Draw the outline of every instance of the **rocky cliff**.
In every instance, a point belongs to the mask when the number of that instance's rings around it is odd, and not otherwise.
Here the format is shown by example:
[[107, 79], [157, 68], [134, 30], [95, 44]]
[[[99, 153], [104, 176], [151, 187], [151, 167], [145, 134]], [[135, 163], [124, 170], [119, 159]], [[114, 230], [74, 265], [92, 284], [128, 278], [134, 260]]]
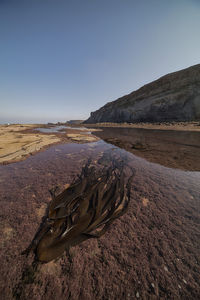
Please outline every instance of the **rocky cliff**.
[[183, 70], [168, 74], [152, 82], [129, 94], [114, 101], [108, 103], [95, 112], [92, 112], [90, 117], [84, 122], [87, 123], [114, 122], [153, 122], [176, 121], [183, 121], [200, 120], [200, 64], [198, 64]]

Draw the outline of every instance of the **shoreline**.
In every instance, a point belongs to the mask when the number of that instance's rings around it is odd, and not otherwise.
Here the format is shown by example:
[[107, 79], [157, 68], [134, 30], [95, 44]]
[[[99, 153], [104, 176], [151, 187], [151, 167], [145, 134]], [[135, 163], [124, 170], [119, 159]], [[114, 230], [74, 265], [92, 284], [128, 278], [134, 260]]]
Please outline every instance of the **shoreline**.
[[[200, 171], [200, 160], [197, 153], [200, 146], [198, 135], [200, 131], [200, 122], [182, 122], [176, 123], [172, 123], [164, 123], [160, 124], [144, 123], [131, 124], [125, 123], [109, 123], [87, 124], [78, 124], [77, 126], [86, 128], [85, 130], [77, 129], [76, 125], [70, 126], [67, 124], [59, 124], [70, 127], [57, 132], [40, 132], [35, 128], [53, 128], [60, 125], [54, 124], [22, 124], [0, 125], [0, 165], [5, 165], [17, 162], [22, 161], [29, 157], [47, 149], [52, 145], [67, 143], [88, 143], [97, 141], [101, 139], [109, 143], [126, 150], [153, 163], [158, 163], [167, 167], [175, 168], [192, 171]], [[192, 145], [186, 145], [192, 134], [197, 134], [196, 141], [193, 137]], [[127, 136], [123, 136], [122, 130], [129, 132]], [[170, 143], [169, 137], [165, 140], [168, 134], [172, 140]], [[177, 143], [176, 139], [182, 139]]]
[[64, 143], [85, 143], [94, 142], [99, 140], [99, 138], [89, 133], [96, 130], [89, 129], [84, 131], [76, 129], [64, 129], [63, 131], [46, 133], [35, 130], [37, 128], [51, 128], [57, 126], [49, 126], [45, 124], [12, 124], [10, 125], [0, 125], [0, 165], [6, 165], [12, 163], [18, 162], [24, 160], [30, 156], [45, 150], [52, 145]]

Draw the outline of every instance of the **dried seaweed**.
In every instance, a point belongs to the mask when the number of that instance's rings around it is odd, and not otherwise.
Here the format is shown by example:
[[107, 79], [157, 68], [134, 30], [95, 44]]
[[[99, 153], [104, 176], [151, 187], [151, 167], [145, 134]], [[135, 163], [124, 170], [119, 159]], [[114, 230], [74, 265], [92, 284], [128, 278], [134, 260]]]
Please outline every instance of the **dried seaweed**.
[[108, 169], [103, 168], [98, 173], [88, 160], [88, 163], [84, 166], [80, 175], [76, 181], [69, 187], [56, 196], [56, 189], [51, 190], [52, 200], [48, 208], [47, 213], [36, 235], [31, 244], [23, 253], [27, 254], [34, 249], [36, 260], [45, 263], [50, 261], [62, 255], [64, 251], [69, 251], [70, 247], [75, 246], [88, 239], [101, 237], [107, 230], [114, 220], [124, 214], [127, 209], [130, 198], [130, 185], [133, 175], [125, 180], [125, 174], [123, 165], [117, 165], [112, 164]]

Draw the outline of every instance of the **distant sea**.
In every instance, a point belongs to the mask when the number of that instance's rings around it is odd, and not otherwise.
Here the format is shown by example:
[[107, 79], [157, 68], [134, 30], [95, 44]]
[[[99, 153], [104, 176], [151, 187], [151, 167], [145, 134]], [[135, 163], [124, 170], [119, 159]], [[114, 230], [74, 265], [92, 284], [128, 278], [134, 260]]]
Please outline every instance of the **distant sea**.
[[4, 121], [0, 120], [0, 125], [7, 124], [43, 124], [52, 123], [63, 122], [67, 122], [65, 121], [58, 121], [60, 120], [56, 121], [58, 120], [50, 121], [52, 120], [48, 121], [43, 121], [45, 120], [41, 121], [42, 120], [28, 121], [27, 120], [25, 121], [26, 120], [21, 121], [17, 120], [11, 121]]

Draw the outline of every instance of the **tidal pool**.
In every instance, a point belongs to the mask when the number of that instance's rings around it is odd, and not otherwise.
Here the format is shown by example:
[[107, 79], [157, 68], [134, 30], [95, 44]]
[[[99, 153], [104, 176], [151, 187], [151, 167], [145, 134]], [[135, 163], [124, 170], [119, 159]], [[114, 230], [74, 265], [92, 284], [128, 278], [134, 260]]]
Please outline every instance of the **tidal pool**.
[[[101, 140], [95, 143], [79, 144], [66, 144], [56, 145], [21, 162], [0, 166], [0, 184], [1, 198], [0, 203], [1, 219], [0, 223], [1, 237], [1, 276], [0, 293], [7, 299], [17, 298], [24, 299], [28, 297], [35, 299], [48, 299], [52, 297], [62, 299], [128, 299], [137, 295], [144, 299], [149, 297], [169, 299], [197, 299], [200, 292], [199, 274], [200, 270], [200, 249], [199, 245], [200, 231], [200, 172], [189, 172], [169, 168], [147, 161], [128, 152]], [[111, 159], [126, 163], [133, 172], [134, 176], [131, 188], [131, 196], [127, 212], [113, 223], [107, 232], [99, 239], [89, 240], [73, 248], [72, 257], [70, 261], [67, 255], [63, 255], [59, 260], [41, 267], [34, 275], [24, 271], [26, 266], [31, 264], [33, 257], [26, 258], [20, 254], [32, 240], [41, 222], [47, 206], [51, 200], [49, 190], [58, 184], [61, 191], [76, 178], [89, 158], [94, 167], [98, 169], [102, 165], [109, 168]]]
[[196, 131], [186, 131], [164, 130], [159, 130], [128, 128], [101, 128], [102, 130], [94, 133], [95, 135], [106, 141], [130, 152], [136, 155], [146, 159], [151, 162], [160, 164], [167, 167], [180, 169], [184, 170], [195, 171], [200, 171], [200, 132]]

